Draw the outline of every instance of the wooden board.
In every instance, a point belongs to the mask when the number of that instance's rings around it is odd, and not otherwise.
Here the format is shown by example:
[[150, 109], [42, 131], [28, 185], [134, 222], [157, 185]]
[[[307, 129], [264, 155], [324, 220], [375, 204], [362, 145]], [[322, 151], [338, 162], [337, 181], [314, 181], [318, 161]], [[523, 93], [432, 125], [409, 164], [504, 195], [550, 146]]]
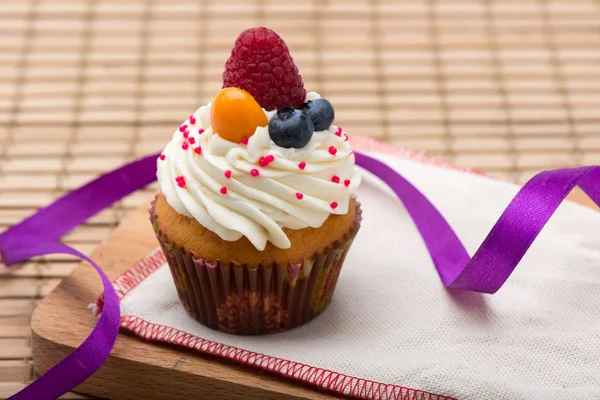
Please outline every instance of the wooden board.
[[[237, 365], [211, 356], [200, 355], [163, 345], [151, 344], [121, 333], [110, 357], [97, 373], [76, 389], [80, 392], [117, 399], [167, 399], [213, 398], [242, 399], [256, 398], [265, 399], [324, 399], [332, 396], [255, 369]], [[40, 303], [32, 317], [32, 329], [34, 369], [38, 374], [48, 369], [80, 344], [89, 333], [96, 321], [86, 306], [95, 300], [102, 289], [101, 283], [94, 270], [84, 263], [80, 266]], [[150, 226], [146, 207], [135, 211], [92, 253], [92, 257], [102, 268], [112, 280], [158, 245]], [[585, 203], [585, 197], [580, 193], [574, 193], [573, 200]]]
[[[324, 399], [330, 396], [266, 373], [220, 360], [212, 356], [203, 356], [163, 345], [150, 344], [126, 334], [120, 334], [110, 358], [97, 373], [75, 390], [113, 399], [180, 399], [184, 400], [207, 398], [242, 399], [254, 398], [267, 399]], [[102, 285], [95, 271], [88, 265], [81, 265], [39, 304], [32, 317], [32, 345], [35, 371], [39, 374], [52, 366], [80, 344], [90, 332], [96, 321], [87, 307], [102, 291]], [[92, 253], [92, 257], [103, 269], [112, 280], [158, 245], [149, 223], [147, 211], [144, 207], [135, 211]]]

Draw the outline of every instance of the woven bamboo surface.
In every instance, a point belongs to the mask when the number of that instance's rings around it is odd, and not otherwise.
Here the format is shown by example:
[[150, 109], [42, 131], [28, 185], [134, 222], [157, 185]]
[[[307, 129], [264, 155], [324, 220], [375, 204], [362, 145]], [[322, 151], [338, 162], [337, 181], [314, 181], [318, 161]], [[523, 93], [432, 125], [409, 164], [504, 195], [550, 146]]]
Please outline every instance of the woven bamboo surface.
[[[338, 123], [353, 134], [369, 136], [427, 153], [519, 183], [542, 169], [600, 163], [600, 0], [543, 1], [445, 0], [385, 1], [343, 0], [283, 2], [274, 0], [154, 1], [1, 0], [0, 9], [0, 230], [13, 224], [66, 191], [108, 169], [151, 151], [159, 151], [179, 122], [219, 90], [221, 70], [237, 34], [248, 26], [266, 25], [280, 32], [290, 47], [308, 88], [327, 96], [336, 107]], [[58, 256], [34, 260], [10, 274], [0, 265], [0, 399], [9, 396], [32, 379], [29, 322], [35, 304], [77, 265], [74, 260]], [[128, 210], [147, 201], [154, 187], [125, 199], [67, 236], [64, 240], [87, 253], [105, 237]]]

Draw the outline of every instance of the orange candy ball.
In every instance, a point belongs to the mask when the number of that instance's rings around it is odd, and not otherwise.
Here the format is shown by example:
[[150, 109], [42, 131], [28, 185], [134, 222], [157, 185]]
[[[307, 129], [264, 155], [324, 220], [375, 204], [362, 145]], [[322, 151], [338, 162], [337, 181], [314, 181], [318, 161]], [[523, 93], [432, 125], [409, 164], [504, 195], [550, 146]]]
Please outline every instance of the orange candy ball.
[[223, 89], [217, 94], [212, 103], [211, 112], [211, 121], [213, 132], [218, 134], [221, 137], [232, 142], [239, 143], [245, 138], [248, 138], [253, 135], [257, 127], [262, 126], [266, 126], [269, 122], [263, 110], [250, 93], [238, 88], [231, 87]]

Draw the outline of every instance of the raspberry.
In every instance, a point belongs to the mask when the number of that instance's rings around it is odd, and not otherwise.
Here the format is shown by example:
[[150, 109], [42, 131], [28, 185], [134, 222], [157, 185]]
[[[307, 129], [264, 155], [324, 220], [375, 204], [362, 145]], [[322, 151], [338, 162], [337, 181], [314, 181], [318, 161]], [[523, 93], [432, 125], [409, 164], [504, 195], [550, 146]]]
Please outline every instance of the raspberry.
[[226, 63], [223, 75], [223, 88], [230, 87], [235, 87], [248, 91], [262, 107], [268, 111], [281, 109], [286, 106], [300, 108], [306, 97], [303, 81], [284, 41], [276, 32], [264, 27], [259, 27], [243, 31], [236, 40], [230, 56]]

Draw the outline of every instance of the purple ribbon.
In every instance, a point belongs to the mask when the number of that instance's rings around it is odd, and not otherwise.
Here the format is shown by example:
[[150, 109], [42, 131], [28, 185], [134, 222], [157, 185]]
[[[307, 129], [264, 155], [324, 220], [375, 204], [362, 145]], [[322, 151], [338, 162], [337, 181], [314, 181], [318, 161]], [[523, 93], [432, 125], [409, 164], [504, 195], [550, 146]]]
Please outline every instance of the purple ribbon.
[[100, 211], [108, 207], [120, 199], [156, 180], [156, 154], [134, 162], [101, 176], [76, 190], [62, 197], [6, 231], [0, 235], [0, 255], [6, 266], [12, 266], [29, 258], [49, 254], [70, 254], [85, 260], [93, 266], [100, 276], [104, 290], [104, 309], [95, 327], [81, 345], [32, 383], [8, 399], [15, 400], [36, 400], [55, 399], [76, 387], [94, 373], [107, 359], [116, 341], [120, 324], [120, 311], [119, 300], [110, 280], [96, 263], [78, 251], [57, 241], [66, 233]]
[[[455, 233], [441, 214], [422, 193], [398, 173], [384, 163], [359, 152], [355, 152], [357, 164], [383, 180], [397, 195], [412, 218], [426, 245], [444, 286], [454, 288], [493, 294], [503, 285], [546, 223], [573, 188], [579, 185], [596, 204], [600, 205], [600, 167], [593, 166], [545, 171], [532, 178], [515, 196], [474, 255], [471, 258]], [[90, 263], [100, 275], [104, 289], [104, 309], [95, 327], [80, 346], [23, 390], [12, 396], [11, 400], [34, 400], [54, 399], [73, 389], [94, 373], [108, 358], [118, 335], [120, 320], [120, 309], [117, 296], [109, 279], [97, 264], [76, 250], [58, 241], [60, 237], [93, 215], [134, 191], [142, 188], [156, 179], [156, 154], [133, 162], [104, 175], [59, 199], [0, 235], [0, 254], [7, 267], [32, 257], [54, 253], [74, 255]]]
[[444, 286], [453, 288], [485, 293], [495, 293], [505, 282], [550, 218], [571, 191], [578, 185], [600, 207], [600, 167], [593, 166], [545, 171], [536, 175], [523, 186], [502, 214], [473, 256], [471, 258], [456, 234], [442, 215], [420, 191], [403, 177], [386, 164], [356, 151], [356, 164], [361, 166], [380, 178], [393, 190], [404, 205], [420, 233], [425, 243]]

